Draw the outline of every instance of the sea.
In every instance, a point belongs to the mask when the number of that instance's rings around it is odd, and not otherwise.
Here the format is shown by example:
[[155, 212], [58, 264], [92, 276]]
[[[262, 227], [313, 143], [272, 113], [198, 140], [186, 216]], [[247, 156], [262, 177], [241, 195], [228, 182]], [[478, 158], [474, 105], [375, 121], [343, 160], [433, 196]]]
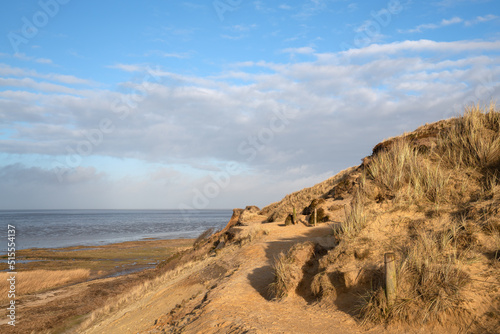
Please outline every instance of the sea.
[[[16, 249], [41, 248], [55, 248], [75, 246], [94, 246], [127, 241], [135, 241], [148, 238], [161, 239], [195, 238], [209, 228], [220, 229], [227, 224], [232, 214], [232, 210], [16, 210], [10, 211], [0, 210], [0, 252], [5, 255], [9, 242], [14, 241]], [[15, 226], [15, 239], [8, 240], [8, 225]]]

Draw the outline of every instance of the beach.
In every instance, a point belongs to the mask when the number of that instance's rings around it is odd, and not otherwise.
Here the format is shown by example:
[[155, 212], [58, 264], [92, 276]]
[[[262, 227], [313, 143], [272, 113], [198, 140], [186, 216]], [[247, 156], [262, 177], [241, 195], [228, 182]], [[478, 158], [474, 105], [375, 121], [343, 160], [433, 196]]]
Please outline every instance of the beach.
[[[42, 248], [18, 250], [16, 256], [17, 287], [16, 299], [16, 327], [9, 326], [9, 333], [24, 333], [41, 328], [50, 328], [51, 332], [63, 331], [67, 326], [73, 326], [86, 314], [103, 305], [106, 300], [124, 292], [146, 279], [155, 277], [159, 272], [157, 265], [177, 252], [191, 247], [193, 239], [146, 239], [138, 241], [133, 241], [97, 246], [77, 246], [62, 248]], [[4, 298], [0, 301], [2, 308], [0, 318], [0, 331], [6, 330], [8, 299]], [[6, 277], [7, 263], [1, 262], [0, 268], [5, 271], [0, 273], [2, 283], [0, 295], [7, 297], [8, 287]]]

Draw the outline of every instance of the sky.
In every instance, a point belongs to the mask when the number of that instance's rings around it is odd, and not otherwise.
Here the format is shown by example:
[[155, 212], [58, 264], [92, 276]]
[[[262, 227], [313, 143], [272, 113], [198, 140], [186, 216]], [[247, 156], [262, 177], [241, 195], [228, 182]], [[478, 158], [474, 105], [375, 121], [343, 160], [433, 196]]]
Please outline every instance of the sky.
[[348, 167], [358, 165], [378, 142], [428, 123], [458, 115], [470, 104], [496, 102], [500, 94], [500, 5], [495, 0], [377, 1], [338, 0], [264, 1], [239, 0], [191, 1], [148, 0], [132, 1], [23, 0], [2, 2], [0, 14], [0, 209], [206, 209], [263, 206], [281, 199], [284, 195], [321, 182]]

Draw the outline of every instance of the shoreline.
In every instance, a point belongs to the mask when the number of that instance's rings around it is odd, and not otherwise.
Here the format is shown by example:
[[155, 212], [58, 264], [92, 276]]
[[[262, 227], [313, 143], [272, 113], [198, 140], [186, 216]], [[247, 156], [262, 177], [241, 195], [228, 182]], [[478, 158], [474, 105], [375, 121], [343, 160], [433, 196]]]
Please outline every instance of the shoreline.
[[[169, 238], [162, 236], [157, 237], [144, 237], [136, 239], [131, 239], [127, 238], [128, 240], [103, 242], [98, 244], [87, 242], [81, 243], [77, 243], [73, 245], [65, 245], [53, 247], [30, 247], [16, 248], [16, 252], [31, 250], [51, 250], [56, 251], [60, 250], [62, 251], [67, 250], [74, 249], [74, 251], [97, 248], [103, 246], [115, 245], [120, 244], [131, 242], [156, 241], [179, 240], [193, 240], [196, 238], [190, 237], [182, 237], [176, 236], [173, 238]], [[5, 258], [8, 252], [4, 250], [0, 250], [0, 262]]]
[[[143, 236], [135, 238], [133, 237], [125, 237], [111, 238], [107, 240], [97, 240], [99, 241], [86, 240], [74, 241], [74, 243], [63, 243], [59, 246], [50, 247], [44, 246], [24, 246], [21, 242], [21, 246], [18, 241], [16, 244], [16, 252], [31, 250], [55, 250], [59, 249], [63, 250], [73, 248], [93, 248], [130, 242], [138, 242], [156, 240], [187, 240], [197, 238], [190, 232], [178, 232], [180, 233], [171, 234], [170, 238], [168, 234], [160, 234], [157, 236]], [[0, 261], [5, 258], [8, 252], [4, 244], [0, 249]], [[186, 233], [186, 236], [181, 235]]]
[[[29, 248], [16, 250], [16, 271], [45, 270], [58, 270], [82, 268], [91, 270], [89, 280], [107, 277], [116, 277], [143, 270], [155, 268], [161, 261], [167, 258], [177, 251], [191, 246], [195, 239], [189, 238], [166, 239], [144, 238], [136, 241], [126, 241], [94, 246], [81, 245], [65, 247], [43, 248]], [[0, 272], [8, 271], [7, 254], [1, 254], [0, 259]]]
[[[35, 277], [31, 279], [36, 288], [32, 291], [26, 291], [21, 295], [16, 295], [16, 307], [19, 317], [14, 333], [24, 333], [39, 328], [40, 323], [44, 323], [44, 327], [63, 331], [81, 321], [93, 311], [106, 304], [110, 298], [117, 296], [158, 275], [157, 265], [175, 253], [192, 247], [194, 239], [145, 239], [147, 240], [128, 241], [92, 247], [82, 246], [76, 246], [60, 248], [46, 248], [19, 250], [16, 255], [16, 261], [22, 261], [16, 264], [17, 278], [19, 284], [28, 282], [23, 277], [24, 273]], [[66, 281], [62, 281], [57, 284], [40, 288], [39, 285], [48, 281], [44, 275], [53, 274], [59, 277], [63, 277], [68, 273], [82, 270], [89, 274]], [[0, 300], [0, 304], [3, 310], [0, 314], [0, 332], [7, 326], [6, 307], [9, 300]], [[0, 275], [8, 275], [7, 271], [1, 271]], [[7, 265], [5, 262], [0, 264], [4, 269]], [[61, 316], [65, 319], [61, 323]]]

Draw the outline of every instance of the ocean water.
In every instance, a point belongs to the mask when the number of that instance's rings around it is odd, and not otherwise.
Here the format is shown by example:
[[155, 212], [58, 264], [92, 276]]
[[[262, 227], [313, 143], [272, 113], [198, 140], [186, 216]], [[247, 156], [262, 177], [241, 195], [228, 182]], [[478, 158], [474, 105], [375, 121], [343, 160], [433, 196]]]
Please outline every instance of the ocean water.
[[194, 210], [190, 211], [172, 210], [33, 210], [26, 211], [0, 211], [0, 253], [5, 254], [8, 242], [8, 224], [15, 226], [16, 234], [16, 249], [37, 248], [52, 248], [74, 246], [93, 246], [119, 242], [140, 240], [146, 238], [170, 239], [181, 238], [194, 238], [207, 229], [212, 227], [217, 229], [225, 226], [231, 217], [232, 210]]

